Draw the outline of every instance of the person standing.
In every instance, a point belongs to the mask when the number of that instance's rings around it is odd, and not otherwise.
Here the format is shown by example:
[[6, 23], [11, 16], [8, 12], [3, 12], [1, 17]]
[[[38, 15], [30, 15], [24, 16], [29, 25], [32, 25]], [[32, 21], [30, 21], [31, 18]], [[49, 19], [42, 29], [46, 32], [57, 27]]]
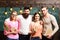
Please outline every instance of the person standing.
[[29, 7], [24, 7], [24, 10], [22, 14], [17, 16], [19, 20], [20, 18], [21, 20], [21, 24], [20, 31], [19, 36], [20, 34], [19, 39], [20, 40], [29, 40], [30, 38], [29, 30], [29, 26], [32, 20], [32, 15], [30, 15], [30, 11]]
[[20, 28], [19, 23], [16, 19], [17, 17], [17, 12], [16, 11], [12, 11], [12, 12], [9, 18], [5, 19], [4, 24], [4, 35], [8, 36], [7, 37], [7, 39], [5, 40], [19, 40], [19, 34], [18, 36], [19, 30], [19, 26]]
[[39, 13], [35, 13], [32, 19], [33, 20], [30, 25], [30, 28], [31, 40], [42, 40], [42, 33], [43, 27], [43, 23], [41, 19], [41, 17]]
[[[43, 40], [51, 40], [52, 36], [57, 32], [59, 28], [55, 17], [53, 15], [49, 14], [48, 9], [47, 7], [43, 7], [41, 10], [43, 15], [43, 19], [42, 17], [44, 25], [43, 37]], [[54, 26], [54, 30], [51, 28]], [[53, 26], [52, 25], [53, 23]]]

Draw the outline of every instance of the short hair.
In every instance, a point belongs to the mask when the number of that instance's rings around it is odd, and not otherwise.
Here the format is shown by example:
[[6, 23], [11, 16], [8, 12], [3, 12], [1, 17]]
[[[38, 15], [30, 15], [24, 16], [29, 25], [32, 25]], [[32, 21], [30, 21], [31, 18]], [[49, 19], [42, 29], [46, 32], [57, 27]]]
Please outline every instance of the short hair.
[[24, 10], [29, 9], [30, 11], [30, 8], [28, 7], [24, 7]]
[[48, 7], [46, 6], [42, 6], [41, 9], [44, 8], [48, 9]]

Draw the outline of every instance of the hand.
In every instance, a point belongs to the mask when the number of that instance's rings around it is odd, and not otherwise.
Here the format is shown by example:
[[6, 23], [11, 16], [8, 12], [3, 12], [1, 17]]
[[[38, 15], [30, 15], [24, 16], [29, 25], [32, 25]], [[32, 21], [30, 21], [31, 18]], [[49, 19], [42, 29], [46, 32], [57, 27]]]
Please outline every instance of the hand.
[[12, 27], [11, 29], [11, 33], [15, 34], [19, 32], [18, 31], [16, 28]]
[[17, 29], [13, 27], [11, 28], [11, 32], [13, 32], [17, 31]]
[[22, 34], [20, 31], [19, 34]]
[[46, 36], [48, 37], [47, 38], [51, 39], [52, 35], [50, 34]]

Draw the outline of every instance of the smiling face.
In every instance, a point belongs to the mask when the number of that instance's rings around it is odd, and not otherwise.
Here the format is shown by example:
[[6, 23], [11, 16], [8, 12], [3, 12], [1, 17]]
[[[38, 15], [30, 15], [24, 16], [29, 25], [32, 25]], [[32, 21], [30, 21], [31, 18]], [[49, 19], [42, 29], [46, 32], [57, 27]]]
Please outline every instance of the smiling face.
[[38, 14], [35, 15], [35, 20], [38, 21], [40, 20], [40, 15]]

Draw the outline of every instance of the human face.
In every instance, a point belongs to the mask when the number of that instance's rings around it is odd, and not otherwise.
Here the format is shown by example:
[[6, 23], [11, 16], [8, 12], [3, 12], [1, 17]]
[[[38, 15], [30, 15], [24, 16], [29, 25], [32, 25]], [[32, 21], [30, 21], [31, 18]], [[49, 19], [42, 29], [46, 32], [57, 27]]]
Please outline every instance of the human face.
[[38, 21], [39, 21], [40, 17], [40, 15], [38, 14], [35, 15], [35, 20]]
[[25, 14], [29, 14], [30, 12], [30, 10], [29, 9], [25, 9], [24, 12]]
[[17, 12], [13, 12], [11, 15], [11, 19], [14, 20], [16, 20]]
[[44, 17], [48, 12], [49, 11], [45, 8], [42, 8], [42, 13]]
[[23, 15], [24, 18], [28, 18], [30, 11], [29, 9], [25, 9]]

